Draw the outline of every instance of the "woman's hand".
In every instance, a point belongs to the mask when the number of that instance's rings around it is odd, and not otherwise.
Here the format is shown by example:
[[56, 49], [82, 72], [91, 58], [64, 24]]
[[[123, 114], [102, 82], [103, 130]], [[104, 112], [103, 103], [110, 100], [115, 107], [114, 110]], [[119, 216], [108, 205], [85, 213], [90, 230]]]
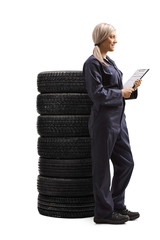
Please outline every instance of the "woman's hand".
[[122, 89], [122, 96], [125, 98], [129, 98], [132, 92], [138, 88], [140, 86], [142, 79], [137, 79], [134, 83], [134, 84], [133, 88], [126, 88]]
[[122, 96], [125, 98], [129, 98], [131, 94], [134, 90], [133, 88], [123, 88], [122, 91]]
[[134, 83], [134, 87], [133, 85], [134, 90], [140, 86], [142, 79], [137, 79]]

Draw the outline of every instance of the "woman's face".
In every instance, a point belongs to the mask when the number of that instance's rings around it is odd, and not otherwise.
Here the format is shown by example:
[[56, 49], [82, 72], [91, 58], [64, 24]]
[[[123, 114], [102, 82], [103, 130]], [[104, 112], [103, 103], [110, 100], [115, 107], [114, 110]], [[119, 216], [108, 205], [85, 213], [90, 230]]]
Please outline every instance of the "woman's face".
[[114, 47], [117, 42], [116, 38], [117, 36], [116, 35], [116, 31], [113, 31], [108, 38], [101, 43], [102, 47], [104, 48], [106, 52], [109, 51], [114, 51]]

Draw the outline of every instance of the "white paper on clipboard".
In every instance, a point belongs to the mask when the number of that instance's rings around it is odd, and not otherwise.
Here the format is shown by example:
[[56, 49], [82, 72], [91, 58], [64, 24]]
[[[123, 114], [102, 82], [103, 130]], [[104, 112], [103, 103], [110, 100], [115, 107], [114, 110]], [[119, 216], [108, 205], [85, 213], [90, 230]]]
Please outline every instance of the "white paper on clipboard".
[[150, 70], [148, 69], [138, 69], [132, 76], [124, 85], [123, 87], [125, 88], [129, 88], [134, 86], [134, 82], [138, 79], [140, 79]]

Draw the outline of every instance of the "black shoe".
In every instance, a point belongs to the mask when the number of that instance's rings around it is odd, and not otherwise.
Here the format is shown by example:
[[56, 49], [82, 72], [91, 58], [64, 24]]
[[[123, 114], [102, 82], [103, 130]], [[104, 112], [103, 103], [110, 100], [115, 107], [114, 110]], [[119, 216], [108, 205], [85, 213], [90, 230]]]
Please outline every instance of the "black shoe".
[[115, 212], [120, 213], [122, 215], [128, 215], [130, 219], [130, 220], [134, 220], [138, 218], [139, 218], [140, 214], [137, 212], [132, 212], [127, 209], [115, 209]]
[[106, 218], [100, 218], [94, 217], [94, 222], [97, 223], [101, 223], [116, 224], [122, 224], [128, 221], [129, 219], [130, 218], [126, 215], [127, 216], [123, 215], [122, 215], [116, 212], [113, 212], [111, 216], [112, 217]]

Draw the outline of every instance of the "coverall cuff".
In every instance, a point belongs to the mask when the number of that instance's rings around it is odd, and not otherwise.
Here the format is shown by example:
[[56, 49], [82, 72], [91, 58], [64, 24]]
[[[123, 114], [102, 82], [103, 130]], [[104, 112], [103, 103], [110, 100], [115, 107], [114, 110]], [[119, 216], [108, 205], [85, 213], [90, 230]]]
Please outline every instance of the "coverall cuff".
[[119, 105], [122, 105], [123, 103], [123, 98], [122, 91], [123, 90], [119, 89], [114, 90], [116, 91], [116, 95], [118, 103], [117, 101], [118, 106]]

